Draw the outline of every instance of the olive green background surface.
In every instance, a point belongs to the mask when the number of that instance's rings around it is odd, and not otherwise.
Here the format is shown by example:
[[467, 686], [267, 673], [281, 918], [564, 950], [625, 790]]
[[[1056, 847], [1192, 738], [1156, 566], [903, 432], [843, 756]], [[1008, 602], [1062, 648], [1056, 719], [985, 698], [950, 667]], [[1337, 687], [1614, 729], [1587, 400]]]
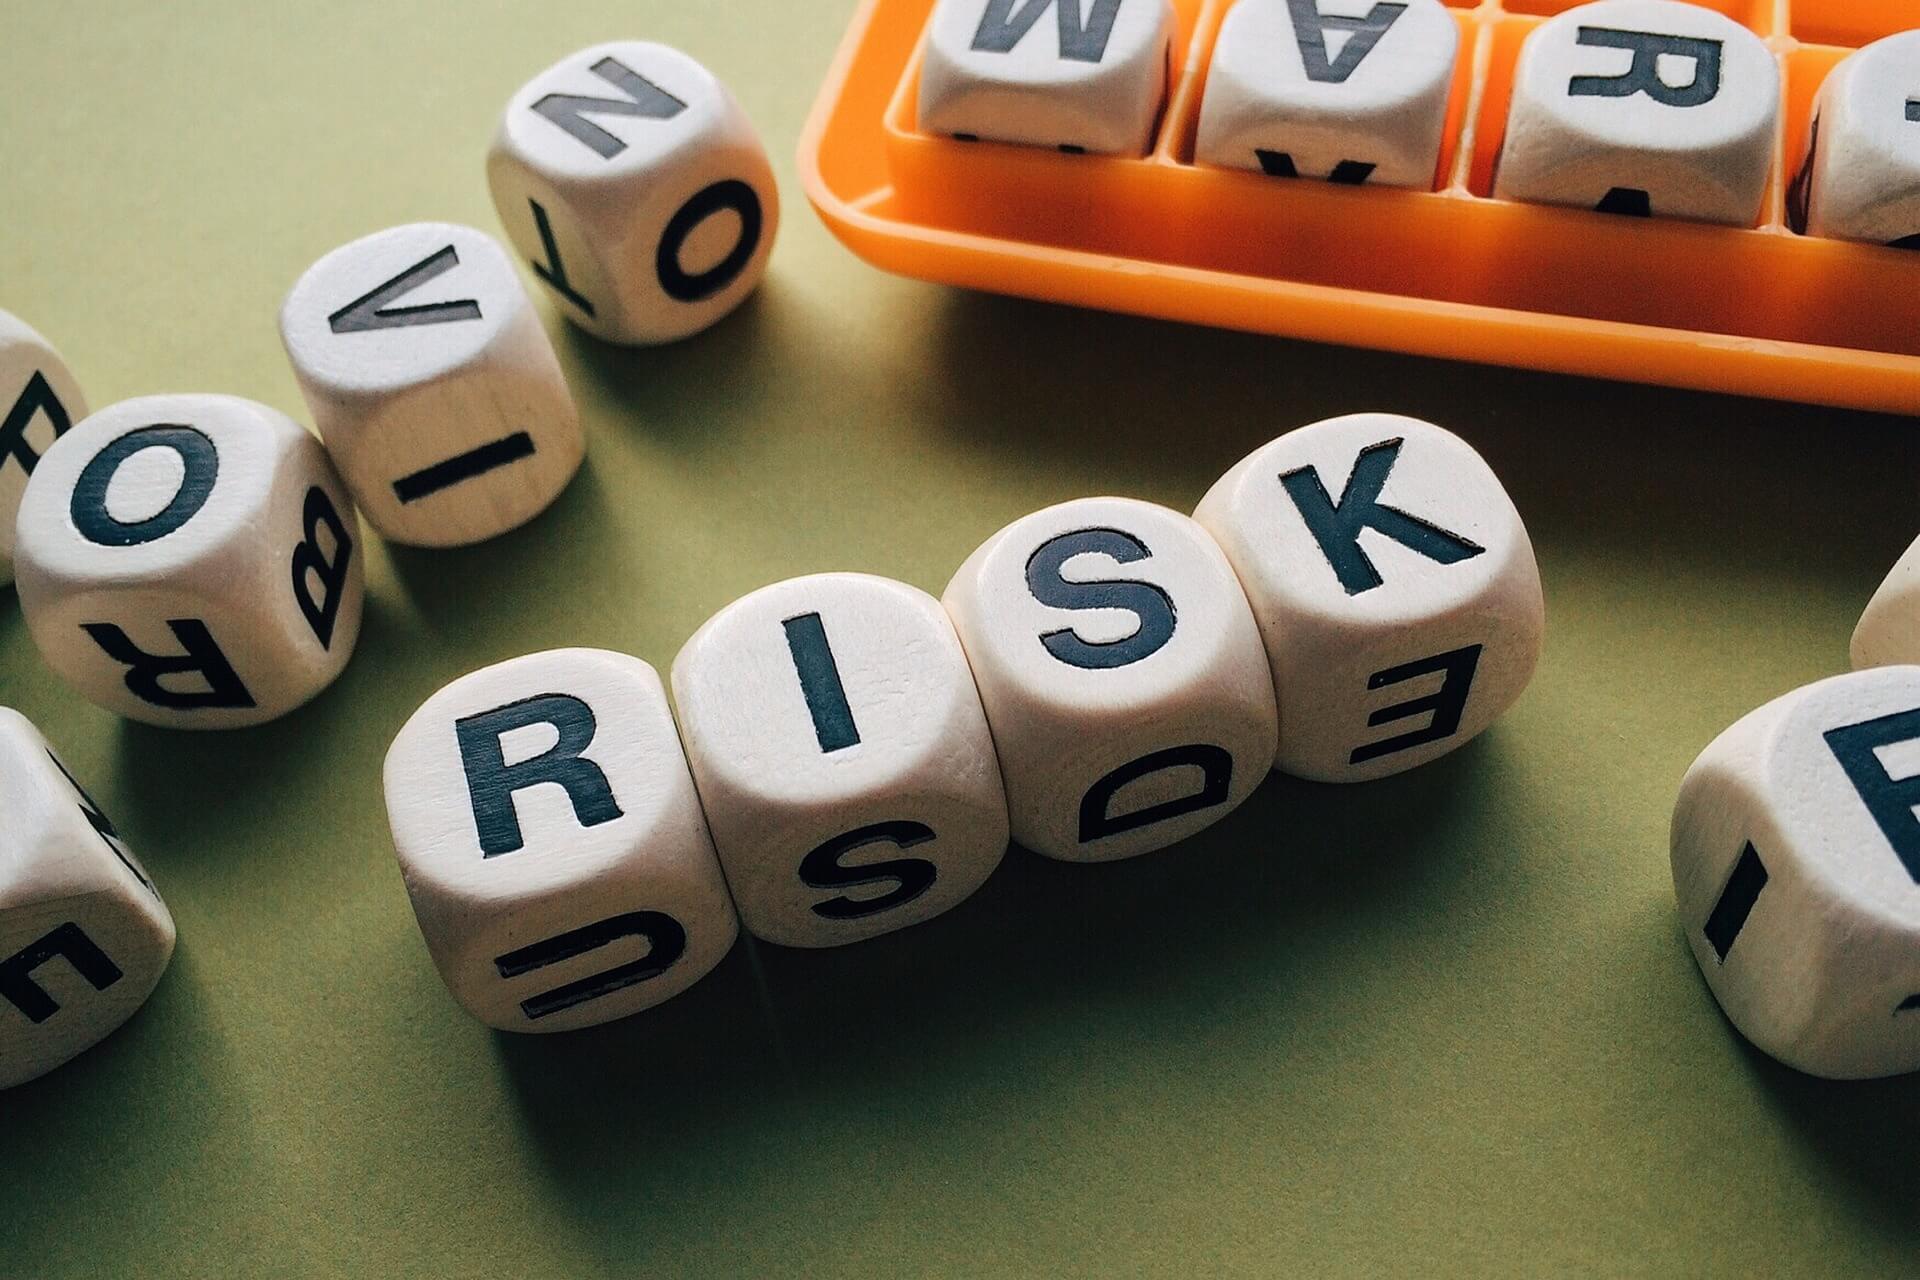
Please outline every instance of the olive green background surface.
[[[570, 331], [539, 295], [588, 427], [589, 464], [549, 512], [522, 531], [459, 553], [368, 547], [369, 611], [357, 658], [314, 705], [259, 730], [195, 736], [124, 724], [64, 691], [38, 660], [10, 592], [0, 591], [0, 699], [38, 722], [144, 857], [179, 920], [179, 954], [148, 1006], [105, 1044], [43, 1080], [0, 1095], [0, 1273], [11, 1277], [1127, 1274], [1903, 1274], [1920, 1262], [1920, 1088], [1913, 1079], [1844, 1085], [1803, 1078], [1748, 1048], [1723, 1020], [1684, 947], [1667, 873], [1667, 819], [1682, 770], [1716, 731], [1771, 696], [1841, 669], [1857, 611], [1915, 531], [1920, 442], [1910, 422], [1314, 347], [964, 294], [878, 274], [833, 242], [802, 199], [792, 151], [852, 5], [749, 0], [605, 3], [7, 4], [0, 6], [7, 124], [0, 139], [0, 299], [60, 345], [96, 407], [148, 392], [228, 391], [305, 416], [276, 336], [277, 305], [303, 267], [345, 240], [400, 221], [449, 218], [499, 233], [483, 182], [482, 152], [508, 93], [564, 52], [605, 38], [654, 37], [687, 49], [732, 84], [765, 135], [781, 178], [785, 221], [765, 289], [716, 330], [668, 350], [617, 350]], [[1535, 537], [1551, 612], [1547, 652], [1531, 691], [1494, 731], [1436, 765], [1350, 790], [1273, 778], [1234, 815], [1187, 844], [1117, 866], [1067, 866], [1015, 850], [983, 891], [937, 922], [828, 954], [742, 944], [708, 980], [653, 1013], [574, 1035], [518, 1039], [477, 1026], [445, 994], [421, 944], [391, 855], [379, 780], [386, 745], [420, 700], [465, 670], [547, 646], [610, 646], [664, 667], [698, 623], [737, 595], [792, 574], [854, 568], [934, 590], [983, 538], [1028, 510], [1083, 494], [1129, 494], [1187, 510], [1239, 456], [1294, 425], [1371, 407], [1431, 417], [1470, 438], [1507, 482]]]

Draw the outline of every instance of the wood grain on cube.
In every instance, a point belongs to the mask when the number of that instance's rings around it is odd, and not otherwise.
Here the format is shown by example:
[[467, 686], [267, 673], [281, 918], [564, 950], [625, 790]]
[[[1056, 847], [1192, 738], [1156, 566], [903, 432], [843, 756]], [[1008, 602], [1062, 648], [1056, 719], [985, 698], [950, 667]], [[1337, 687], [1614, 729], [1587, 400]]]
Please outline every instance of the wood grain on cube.
[[369, 524], [391, 541], [420, 546], [467, 545], [512, 529], [544, 511], [573, 478], [585, 451], [574, 403], [545, 331], [509, 257], [493, 239], [471, 228], [441, 222], [394, 227], [336, 249], [315, 263], [295, 285], [281, 309], [281, 336], [316, 425]]
[[1856, 669], [1899, 664], [1920, 664], [1920, 540], [1916, 540], [1901, 557], [1869, 602], [1855, 630], [1850, 647], [1851, 664]]
[[1196, 158], [1203, 164], [1261, 171], [1273, 176], [1318, 178], [1351, 185], [1368, 184], [1427, 189], [1434, 183], [1459, 44], [1458, 23], [1439, 0], [1379, 4], [1367, 0], [1239, 0], [1223, 19], [1210, 62], [1196, 141]]
[[1231, 560], [1261, 628], [1279, 705], [1278, 769], [1318, 781], [1359, 781], [1399, 772], [1457, 749], [1493, 723], [1520, 696], [1535, 670], [1544, 631], [1544, 599], [1533, 549], [1520, 515], [1487, 463], [1464, 441], [1435, 425], [1393, 414], [1357, 414], [1300, 428], [1255, 451], [1219, 480], [1194, 513]]
[[1796, 214], [1809, 234], [1911, 249], [1920, 248], [1920, 30], [1885, 38], [1850, 55], [1829, 73], [1820, 90], [1807, 144], [1809, 153], [1794, 193]]
[[1920, 1070], [1920, 745], [1920, 666], [1893, 666], [1828, 679], [1780, 697], [1741, 719], [1710, 744], [1685, 775], [1673, 817], [1670, 858], [1681, 925], [1709, 986], [1734, 1025], [1757, 1046], [1795, 1068], [1827, 1078], [1863, 1078]]
[[175, 728], [237, 728], [275, 719], [314, 698], [341, 673], [356, 646], [362, 617], [364, 556], [355, 508], [319, 441], [285, 415], [253, 402], [219, 395], [170, 395], [120, 402], [79, 423], [42, 456], [21, 502], [16, 553], [17, 588], [28, 626], [45, 662], [82, 696], [125, 717]]
[[1528, 36], [1515, 68], [1510, 111], [1494, 187], [1497, 198], [1572, 206], [1628, 215], [1674, 217], [1745, 226], [1758, 222], [1772, 162], [1780, 97], [1779, 72], [1773, 55], [1756, 33], [1714, 10], [1668, 0], [1604, 0], [1566, 11], [1544, 22]]
[[778, 583], [736, 601], [707, 622], [685, 645], [673, 664], [672, 683], [687, 753], [744, 927], [767, 942], [814, 947], [852, 942], [938, 916], [971, 895], [999, 865], [1008, 839], [1007, 809], [997, 757], [966, 656], [939, 601], [905, 584], [860, 574], [826, 574]]
[[15, 519], [25, 487], [42, 454], [88, 412], [78, 384], [56, 350], [33, 328], [8, 312], [0, 311], [0, 587], [13, 581]]
[[51, 1071], [104, 1039], [143, 1005], [165, 972], [175, 945], [175, 923], [148, 873], [113, 824], [53, 752], [36, 728], [17, 712], [0, 707], [0, 918], [0, 1089], [20, 1084]]
[[995, 534], [960, 567], [942, 597], [970, 660], [1002, 766], [1014, 839], [1041, 854], [1070, 861], [1103, 861], [1143, 854], [1173, 844], [1227, 816], [1269, 772], [1276, 738], [1276, 706], [1256, 623], [1224, 554], [1202, 527], [1177, 511], [1130, 499], [1093, 498], [1064, 503], [1027, 516]]
[[1071, 152], [1134, 155], [1146, 153], [1167, 92], [1173, 13], [1168, 0], [939, 0], [928, 27], [919, 82], [918, 117], [921, 131], [971, 141], [988, 140], [1054, 147]]
[[429, 952], [449, 990], [472, 1015], [494, 1028], [524, 1032], [562, 1031], [609, 1021], [651, 1007], [690, 987], [722, 960], [737, 938], [738, 924], [658, 674], [641, 660], [601, 650], [568, 649], [525, 656], [471, 673], [437, 692], [408, 720], [389, 749], [383, 774], [386, 805], [399, 866]]
[[780, 219], [777, 188], [762, 142], [733, 95], [711, 72], [686, 54], [657, 43], [621, 42], [585, 48], [549, 67], [515, 93], [506, 107], [486, 163], [493, 200], [510, 240], [550, 290], [562, 315], [591, 334], [616, 343], [639, 345], [677, 341], [707, 328], [741, 305], [764, 275]]

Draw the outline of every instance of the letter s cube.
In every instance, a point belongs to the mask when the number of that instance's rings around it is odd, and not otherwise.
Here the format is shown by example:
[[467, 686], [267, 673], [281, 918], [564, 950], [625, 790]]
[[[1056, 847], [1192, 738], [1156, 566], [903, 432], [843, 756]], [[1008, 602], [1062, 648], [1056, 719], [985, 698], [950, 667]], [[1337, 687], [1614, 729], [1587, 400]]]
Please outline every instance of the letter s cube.
[[764, 274], [780, 220], [777, 188], [763, 145], [741, 107], [714, 74], [683, 53], [654, 43], [624, 42], [590, 47], [561, 60], [526, 84], [509, 100], [486, 164], [493, 200], [510, 239], [554, 293], [564, 316], [591, 334], [621, 344], [659, 344], [687, 337], [717, 322], [750, 295]]
[[157, 985], [173, 954], [176, 926], [151, 880], [113, 826], [24, 716], [0, 707], [0, 890], [0, 1089], [23, 1083], [58, 1067], [106, 1037], [136, 1012]]
[[285, 415], [253, 402], [219, 395], [172, 395], [124, 401], [94, 414], [62, 437], [42, 458], [21, 500], [16, 555], [17, 588], [28, 626], [47, 665], [90, 701], [132, 719], [175, 728], [233, 728], [263, 723], [297, 708], [328, 686], [344, 668], [358, 640], [363, 607], [363, 560], [356, 511], [319, 441]]
[[525, 656], [471, 673], [437, 692], [407, 721], [388, 752], [383, 782], [393, 841], [405, 884], [430, 953], [449, 990], [477, 1019], [499, 1029], [526, 1032], [563, 1031], [605, 1022], [654, 1006], [694, 984], [722, 960], [737, 938], [738, 924], [658, 673], [638, 659], [599, 650], [568, 649]]
[[1711, 743], [1685, 775], [1672, 820], [1672, 874], [1682, 928], [1707, 983], [1734, 1025], [1761, 1049], [1799, 1070], [1830, 1078], [1863, 1078], [1920, 1070], [1920, 770], [1920, 667], [1895, 665], [1828, 679], [1785, 695], [1742, 718]]
[[1486, 462], [1466, 442], [1430, 423], [1390, 414], [1357, 414], [1300, 428], [1255, 451], [1215, 483], [1194, 514], [1218, 541], [1240, 577], [1260, 626], [1279, 703], [1278, 769], [1329, 783], [1359, 781], [1399, 772], [1454, 750], [1490, 725], [1518, 698], [1534, 672], [1544, 632], [1544, 599], [1532, 546], [1518, 512]]
[[957, 571], [942, 597], [971, 664], [1002, 767], [1013, 839], [1036, 852], [1066, 861], [1108, 861], [1155, 851], [1205, 829], [1243, 803], [1270, 771], [1276, 734], [1275, 700], [1254, 618], [1220, 546], [1189, 517], [1150, 503], [1115, 497], [1066, 502], [1022, 518], [988, 539]]

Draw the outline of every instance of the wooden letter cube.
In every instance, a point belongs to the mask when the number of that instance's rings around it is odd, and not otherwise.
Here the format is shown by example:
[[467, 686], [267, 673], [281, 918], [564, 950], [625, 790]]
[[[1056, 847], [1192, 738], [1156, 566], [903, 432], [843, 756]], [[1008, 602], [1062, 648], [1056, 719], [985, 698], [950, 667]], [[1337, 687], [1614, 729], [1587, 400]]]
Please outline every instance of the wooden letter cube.
[[35, 330], [7, 312], [0, 311], [0, 587], [12, 582], [16, 514], [28, 480], [44, 452], [87, 413], [79, 387], [56, 351]]
[[1733, 1024], [1757, 1046], [1799, 1070], [1830, 1078], [1862, 1078], [1920, 1070], [1920, 667], [1898, 665], [1828, 679], [1776, 699], [1743, 718], [1715, 739], [1685, 775], [1674, 814], [1670, 852], [1681, 925], [1706, 980]]
[[144, 1003], [165, 971], [175, 947], [175, 925], [151, 880], [114, 827], [55, 756], [34, 726], [13, 710], [0, 708], [0, 903], [0, 1089], [23, 1083], [58, 1067], [108, 1036]]
[[100, 411], [69, 431], [42, 457], [21, 501], [16, 552], [17, 587], [27, 623], [47, 664], [90, 701], [130, 718], [169, 728], [231, 728], [263, 723], [306, 703], [334, 680], [353, 653], [363, 613], [363, 563], [356, 512], [319, 441], [287, 417], [260, 404], [219, 395], [171, 395], [125, 401]]
[[622, 344], [658, 344], [687, 337], [716, 323], [745, 300], [763, 277], [778, 227], [779, 205], [773, 173], [758, 134], [726, 87], [693, 58], [660, 44], [624, 42], [586, 48], [543, 71], [511, 98], [488, 157], [488, 178], [496, 208], [512, 242], [554, 292], [565, 317], [597, 337]]
[[1909, 31], [1879, 41], [1850, 55], [1829, 73], [1820, 90], [1808, 144], [1809, 154], [1793, 194], [1796, 215], [1811, 235], [1920, 249], [1920, 31]]
[[1223, 20], [1210, 65], [1195, 150], [1201, 164], [1263, 171], [1274, 176], [1323, 178], [1336, 182], [1430, 189], [1435, 181], [1459, 41], [1457, 21], [1438, 0], [1238, 0]]
[[1512, 102], [1493, 194], [1502, 199], [1569, 205], [1637, 216], [1655, 215], [1748, 226], [1757, 222], [1767, 185], [1779, 106], [1779, 73], [1772, 54], [1755, 32], [1712, 10], [1668, 0], [1604, 0], [1566, 11], [1542, 24], [1528, 37], [1515, 69]]
[[672, 682], [692, 771], [743, 923], [756, 936], [785, 946], [819, 947], [856, 941], [938, 916], [971, 895], [999, 864], [1008, 840], [1008, 817], [998, 760], [965, 653], [946, 614], [931, 596], [903, 584], [860, 574], [826, 574], [778, 583], [735, 602], [706, 623], [685, 645], [673, 665]]
[[1141, 155], [1149, 148], [1167, 90], [1173, 15], [1169, 0], [940, 0], [929, 25], [919, 83], [918, 120], [920, 130], [973, 142], [981, 139], [1056, 147], [1069, 152]]
[[1916, 540], [1898, 561], [1867, 606], [1852, 638], [1850, 656], [1854, 669], [1900, 664], [1920, 664], [1920, 540]]
[[609, 1021], [652, 1007], [691, 986], [722, 960], [737, 938], [738, 924], [658, 674], [638, 659], [604, 651], [569, 649], [525, 656], [469, 674], [434, 694], [404, 725], [385, 759], [384, 787], [393, 840], [406, 887], [433, 961], [456, 1000], [488, 1026], [522, 1032], [564, 1031]]
[[1276, 737], [1275, 701], [1256, 622], [1223, 552], [1199, 525], [1175, 511], [1129, 499], [1097, 498], [1069, 502], [1027, 516], [994, 535], [956, 572], [943, 598], [972, 666], [1003, 769], [1013, 838], [1039, 853], [1070, 861], [1103, 861], [1143, 854], [1180, 841], [1227, 815], [1258, 786], [1270, 769]]
[[1297, 776], [1333, 782], [1359, 781], [1399, 772], [1454, 750], [1487, 727], [1516, 700], [1534, 671], [1545, 627], [1542, 588], [1530, 540], [1512, 502], [1484, 460], [1460, 438], [1420, 420], [1385, 414], [1358, 414], [1303, 427], [1255, 451], [1218, 481], [1194, 513], [1225, 550], [1249, 598], [1265, 642], [1280, 711], [1277, 768]]
[[472, 544], [514, 528], [546, 509], [576, 473], [585, 451], [576, 411], [549, 340], [510, 260], [494, 239], [470, 228], [439, 222], [394, 227], [338, 248], [313, 265], [294, 286], [280, 313], [281, 336], [318, 429], [367, 521], [391, 542], [436, 547]]

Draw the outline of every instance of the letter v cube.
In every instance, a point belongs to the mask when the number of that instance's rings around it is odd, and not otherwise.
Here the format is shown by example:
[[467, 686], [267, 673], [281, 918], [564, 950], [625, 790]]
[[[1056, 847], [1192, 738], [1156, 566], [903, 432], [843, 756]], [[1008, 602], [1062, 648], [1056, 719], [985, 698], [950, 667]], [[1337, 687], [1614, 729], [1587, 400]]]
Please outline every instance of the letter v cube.
[[1535, 668], [1544, 633], [1544, 600], [1534, 552], [1518, 511], [1487, 463], [1463, 440], [1432, 424], [1393, 414], [1358, 414], [1300, 428], [1255, 451], [1215, 483], [1194, 516], [1219, 541], [1246, 591], [1266, 645], [1279, 707], [1278, 769], [1299, 776], [1329, 782], [1361, 781], [1399, 772], [1452, 751], [1491, 725], [1520, 696]]
[[692, 985], [719, 963], [736, 940], [738, 924], [658, 673], [638, 659], [599, 650], [569, 649], [525, 656], [469, 674], [437, 692], [407, 721], [389, 750], [383, 775], [386, 803], [399, 866], [430, 954], [449, 990], [470, 1013], [491, 1027], [520, 1032], [558, 1032], [606, 1022], [654, 1006]]

